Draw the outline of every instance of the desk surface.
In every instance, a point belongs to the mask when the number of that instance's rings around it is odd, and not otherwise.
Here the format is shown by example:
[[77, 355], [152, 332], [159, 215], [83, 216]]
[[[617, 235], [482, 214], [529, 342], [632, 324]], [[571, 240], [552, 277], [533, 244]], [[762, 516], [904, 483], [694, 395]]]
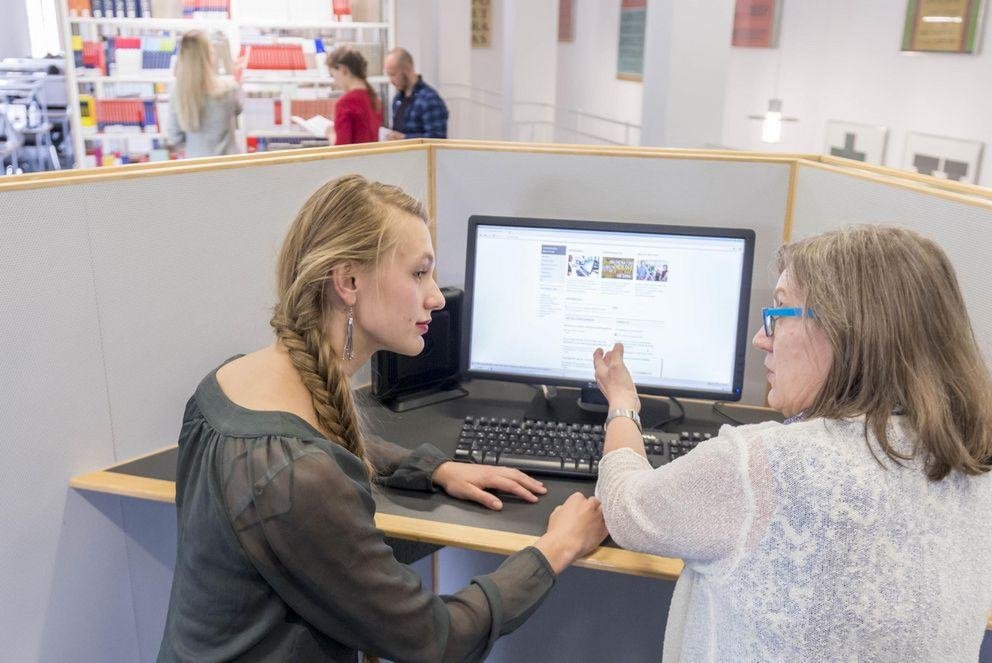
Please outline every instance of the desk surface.
[[[590, 496], [596, 484], [592, 481], [542, 478], [549, 492], [534, 505], [509, 496], [503, 496], [504, 508], [497, 513], [476, 504], [454, 499], [443, 493], [432, 494], [376, 487], [377, 526], [389, 536], [503, 554], [509, 554], [529, 545], [543, 533], [551, 510], [576, 490]], [[382, 407], [362, 390], [358, 394], [369, 429], [398, 444], [412, 448], [424, 443], [431, 443], [452, 455], [465, 415], [520, 417], [535, 393], [533, 388], [521, 384], [475, 380], [464, 385], [470, 393], [467, 397], [399, 414]], [[75, 488], [174, 503], [177, 447], [172, 446], [145, 456], [73, 478], [69, 485]], [[609, 542], [579, 562], [580, 566], [666, 579], [677, 579], [683, 565], [682, 561], [623, 550]], [[687, 418], [680, 426], [698, 430], [718, 430], [720, 416], [714, 416], [708, 402], [683, 401]], [[724, 406], [737, 418], [748, 421], [759, 421], [775, 417], [776, 413], [768, 409], [743, 406]]]
[[[596, 484], [592, 481], [541, 478], [549, 491], [536, 505], [503, 495], [504, 508], [497, 513], [476, 504], [454, 499], [443, 493], [432, 494], [376, 487], [376, 524], [387, 536], [508, 555], [529, 545], [544, 532], [550, 512], [575, 490], [591, 496]], [[464, 385], [470, 393], [467, 397], [399, 414], [386, 409], [368, 397], [365, 389], [358, 393], [368, 426], [371, 430], [396, 443], [412, 448], [424, 443], [431, 443], [452, 455], [464, 416], [520, 417], [535, 393], [533, 389], [525, 385], [475, 380]], [[172, 446], [154, 453], [72, 479], [70, 485], [75, 488], [174, 503], [177, 447]], [[677, 578], [683, 567], [681, 560], [622, 550], [609, 541], [576, 564], [584, 567], [669, 580]], [[677, 428], [716, 431], [723, 421], [708, 402], [682, 400], [687, 418]], [[723, 409], [739, 420], [753, 422], [779, 418], [776, 412], [767, 409], [744, 406], [722, 405]]]

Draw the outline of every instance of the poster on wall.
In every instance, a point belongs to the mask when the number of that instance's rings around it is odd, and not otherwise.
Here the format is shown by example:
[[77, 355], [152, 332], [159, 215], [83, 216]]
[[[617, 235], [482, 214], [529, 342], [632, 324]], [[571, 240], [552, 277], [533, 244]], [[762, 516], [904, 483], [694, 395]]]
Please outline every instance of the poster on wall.
[[745, 47], [772, 48], [776, 46], [777, 38], [777, 15], [776, 10], [780, 0], [736, 0], [735, 7], [732, 40], [732, 46]]
[[574, 0], [559, 0], [558, 37], [558, 42], [570, 42], [574, 41], [575, 20], [575, 9]]
[[981, 0], [908, 0], [902, 46], [902, 51], [916, 51], [966, 53], [976, 53], [977, 41], [981, 12], [985, 3]]
[[471, 36], [473, 48], [487, 48], [491, 46], [492, 21], [492, 5], [491, 0], [472, 0], [472, 25]]
[[823, 153], [833, 156], [850, 159], [883, 166], [888, 131], [887, 127], [836, 120], [828, 120], [826, 126], [826, 139]]
[[646, 8], [647, 0], [621, 0], [619, 36], [618, 41], [618, 54], [617, 77], [623, 80], [642, 81], [643, 77], [644, 49], [646, 22]]
[[983, 146], [983, 142], [946, 137], [914, 132], [909, 132], [907, 139], [903, 168], [919, 173], [944, 179], [966, 183], [977, 184]]

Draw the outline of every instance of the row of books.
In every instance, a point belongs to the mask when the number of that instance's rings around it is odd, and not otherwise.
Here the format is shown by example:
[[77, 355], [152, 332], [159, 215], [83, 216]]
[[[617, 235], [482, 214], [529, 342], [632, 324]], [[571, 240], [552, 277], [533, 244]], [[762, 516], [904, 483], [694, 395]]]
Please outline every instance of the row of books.
[[110, 18], [129, 18], [152, 17], [151, 0], [68, 0], [68, 10], [70, 16], [79, 17]]
[[328, 146], [328, 140], [308, 135], [292, 136], [281, 135], [279, 136], [249, 136], [246, 140], [246, 149], [249, 153], [298, 148], [317, 147]]
[[218, 18], [230, 18], [230, 0], [67, 0], [67, 8], [71, 17], [118, 18]]
[[[153, 100], [127, 99], [95, 99], [95, 124], [97, 131], [110, 133], [114, 132], [157, 133], [161, 131], [160, 116], [164, 120], [167, 116], [168, 108], [165, 102], [157, 102]], [[94, 126], [90, 123], [81, 123], [85, 126]]]
[[308, 68], [307, 63], [302, 46], [297, 43], [282, 43], [278, 44], [242, 44], [239, 56], [247, 56], [247, 69], [282, 70], [304, 70]]
[[[330, 38], [308, 38], [262, 35], [243, 36], [240, 51], [241, 56], [247, 55], [247, 69], [268, 70], [312, 70], [326, 72], [324, 53], [335, 48], [337, 44]], [[381, 74], [383, 70], [383, 44], [374, 42], [349, 43], [350, 47], [360, 51], [368, 63], [367, 73], [372, 76]]]
[[243, 111], [244, 128], [248, 132], [254, 132], [279, 130], [291, 130], [284, 121], [283, 110], [288, 100], [289, 116], [297, 116], [307, 118], [319, 115], [329, 118], [333, 118], [336, 101], [332, 99], [291, 99], [287, 100], [277, 96], [249, 96], [245, 101]]
[[72, 47], [76, 68], [86, 68], [99, 70], [101, 74], [134, 75], [148, 70], [157, 71], [170, 69], [176, 48], [176, 39], [172, 37], [155, 36], [133, 37], [106, 37], [98, 41], [84, 41], [81, 36], [75, 34], [72, 38]]
[[284, 1], [264, 0], [238, 0], [238, 18], [252, 21], [298, 23], [316, 23], [361, 21], [366, 22], [379, 22], [381, 18], [381, 0], [288, 0]]
[[163, 140], [139, 135], [122, 135], [122, 137], [96, 143], [87, 147], [82, 160], [82, 167], [112, 166], [153, 161], [164, 161], [182, 157], [168, 148]]

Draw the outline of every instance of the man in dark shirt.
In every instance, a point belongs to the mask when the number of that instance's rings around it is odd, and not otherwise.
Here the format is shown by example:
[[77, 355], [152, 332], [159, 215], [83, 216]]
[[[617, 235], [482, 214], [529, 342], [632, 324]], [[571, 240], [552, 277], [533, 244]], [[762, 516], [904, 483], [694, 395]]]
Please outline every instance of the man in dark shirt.
[[385, 70], [390, 81], [398, 91], [392, 102], [393, 127], [386, 135], [387, 140], [397, 140], [407, 138], [447, 138], [448, 109], [435, 89], [425, 83], [415, 70], [413, 59], [409, 52], [401, 48], [394, 48], [387, 56], [385, 62]]

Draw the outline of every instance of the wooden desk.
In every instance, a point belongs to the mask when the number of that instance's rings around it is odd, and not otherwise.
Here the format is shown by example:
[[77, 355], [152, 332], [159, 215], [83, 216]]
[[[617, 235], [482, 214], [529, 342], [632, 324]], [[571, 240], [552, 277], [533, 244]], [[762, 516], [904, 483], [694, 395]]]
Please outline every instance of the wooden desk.
[[[505, 496], [503, 511], [495, 512], [476, 504], [454, 499], [443, 493], [432, 494], [375, 487], [376, 525], [389, 537], [508, 555], [532, 544], [544, 531], [550, 512], [574, 491], [593, 495], [595, 482], [541, 477], [549, 491], [535, 505]], [[370, 429], [388, 439], [411, 448], [428, 442], [452, 454], [464, 416], [520, 417], [535, 392], [525, 385], [474, 380], [466, 385], [470, 393], [468, 397], [400, 414], [394, 413], [369, 399], [363, 390], [359, 394]], [[177, 447], [172, 446], [142, 457], [73, 478], [69, 484], [75, 488], [157, 501], [174, 503]], [[578, 562], [576, 566], [675, 581], [684, 567], [681, 560], [623, 550], [609, 541]], [[707, 402], [683, 400], [687, 419], [678, 426], [694, 430], [717, 430], [721, 419]], [[739, 420], [754, 422], [779, 418], [773, 410], [744, 406], [723, 405], [723, 409]], [[992, 629], [992, 616], [987, 627]]]

